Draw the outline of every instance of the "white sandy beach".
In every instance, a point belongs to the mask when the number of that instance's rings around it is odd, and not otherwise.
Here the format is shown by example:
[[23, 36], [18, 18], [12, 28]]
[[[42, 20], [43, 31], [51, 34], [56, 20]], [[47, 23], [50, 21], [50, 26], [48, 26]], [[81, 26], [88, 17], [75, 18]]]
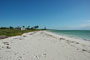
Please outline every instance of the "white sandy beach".
[[39, 31], [35, 32], [31, 32], [22, 34], [24, 35], [11, 37], [5, 39], [1, 39], [0, 42], [0, 60], [90, 60], [90, 41], [87, 41], [76, 39], [71, 38], [67, 37], [54, 34], [49, 32], [43, 31]]

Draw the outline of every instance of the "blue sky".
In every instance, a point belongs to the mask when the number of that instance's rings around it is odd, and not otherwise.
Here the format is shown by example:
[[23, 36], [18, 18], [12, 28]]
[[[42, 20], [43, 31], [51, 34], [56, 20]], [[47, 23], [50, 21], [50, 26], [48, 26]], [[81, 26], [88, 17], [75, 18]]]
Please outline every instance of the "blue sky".
[[45, 26], [50, 29], [90, 29], [90, 0], [0, 0], [0, 26], [15, 26], [13, 27], [20, 26], [24, 26], [22, 25], [26, 26], [31, 25], [29, 26], [39, 25], [41, 29], [42, 28]]

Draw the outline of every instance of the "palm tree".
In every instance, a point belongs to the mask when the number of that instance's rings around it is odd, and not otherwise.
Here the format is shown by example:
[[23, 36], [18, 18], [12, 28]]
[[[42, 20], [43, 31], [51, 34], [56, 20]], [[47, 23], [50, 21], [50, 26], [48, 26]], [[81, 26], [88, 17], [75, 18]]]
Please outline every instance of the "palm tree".
[[39, 28], [39, 26], [34, 26], [34, 30], [35, 29]]
[[24, 28], [25, 28], [25, 26], [21, 26]]
[[9, 28], [10, 29], [14, 29], [11, 25]]
[[25, 29], [30, 29], [30, 26], [29, 26]]
[[36, 29], [40, 27], [38, 26], [35, 26], [31, 27], [31, 29]]

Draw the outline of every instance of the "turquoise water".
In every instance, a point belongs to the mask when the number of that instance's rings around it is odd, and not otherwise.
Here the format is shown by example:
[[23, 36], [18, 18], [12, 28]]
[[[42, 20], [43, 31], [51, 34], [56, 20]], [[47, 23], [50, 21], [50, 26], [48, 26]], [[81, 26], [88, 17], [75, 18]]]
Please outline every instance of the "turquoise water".
[[86, 40], [90, 40], [90, 30], [49, 30], [47, 31], [52, 32], [56, 34], [68, 36], [74, 38], [80, 38]]

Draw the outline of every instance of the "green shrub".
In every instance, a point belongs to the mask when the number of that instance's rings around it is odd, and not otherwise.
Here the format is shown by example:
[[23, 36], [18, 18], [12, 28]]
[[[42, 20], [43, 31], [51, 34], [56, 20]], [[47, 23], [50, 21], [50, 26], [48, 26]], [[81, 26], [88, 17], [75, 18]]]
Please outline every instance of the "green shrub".
[[13, 36], [20, 35], [24, 33], [35, 31], [39, 31], [37, 30], [22, 30], [10, 29], [0, 29], [0, 36], [4, 35], [7, 36]]

